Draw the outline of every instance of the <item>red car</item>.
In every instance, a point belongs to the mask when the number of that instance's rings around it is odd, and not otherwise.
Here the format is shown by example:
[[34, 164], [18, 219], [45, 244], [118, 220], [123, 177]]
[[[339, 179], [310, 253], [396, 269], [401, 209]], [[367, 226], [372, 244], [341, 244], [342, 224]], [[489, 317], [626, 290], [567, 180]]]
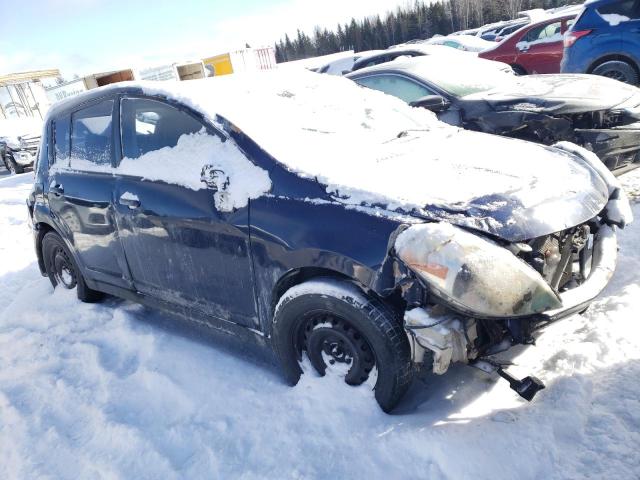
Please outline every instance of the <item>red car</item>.
[[576, 18], [575, 14], [546, 19], [522, 28], [502, 41], [494, 48], [481, 52], [479, 56], [486, 59], [504, 62], [512, 66], [516, 74], [537, 74], [560, 73], [560, 65], [563, 55], [563, 35], [573, 24]]

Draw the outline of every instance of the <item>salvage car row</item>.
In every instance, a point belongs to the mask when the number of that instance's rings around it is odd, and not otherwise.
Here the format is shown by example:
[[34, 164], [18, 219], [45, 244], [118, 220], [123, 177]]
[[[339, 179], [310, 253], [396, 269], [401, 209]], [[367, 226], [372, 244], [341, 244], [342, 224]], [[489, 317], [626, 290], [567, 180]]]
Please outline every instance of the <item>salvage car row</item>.
[[417, 39], [384, 51], [362, 52], [356, 53], [351, 60], [343, 59], [335, 62], [336, 68], [329, 64], [319, 70], [325, 73], [343, 74], [363, 66], [362, 59], [373, 54], [383, 55], [397, 48], [417, 49], [426, 45], [441, 45], [490, 60], [500, 61], [510, 66], [518, 75], [554, 73], [583, 73], [600, 75], [636, 85], [640, 82], [640, 2], [636, 0], [591, 0], [582, 5], [573, 5], [545, 11], [539, 10], [521, 12], [519, 18], [445, 36], [437, 35], [429, 39]]
[[[505, 377], [517, 393], [529, 400], [544, 386], [532, 376], [519, 381], [506, 373], [494, 355], [515, 345], [532, 343], [542, 325], [586, 309], [608, 282], [616, 266], [617, 231], [632, 221], [630, 206], [617, 179], [595, 153], [567, 141], [595, 142], [573, 117], [604, 111], [634, 118], [639, 101], [635, 87], [625, 87], [610, 96], [610, 79], [598, 79], [609, 104], [594, 92], [590, 110], [580, 113], [577, 99], [543, 94], [553, 89], [592, 88], [577, 77], [563, 77], [564, 84], [530, 77], [539, 95], [522, 99], [526, 85], [499, 64], [458, 52], [449, 56], [450, 64], [478, 70], [473, 83], [443, 77], [440, 53], [365, 67], [345, 78], [302, 71], [278, 71], [184, 82], [114, 84], [53, 105], [46, 119], [28, 206], [40, 269], [56, 288], [74, 289], [82, 301], [98, 301], [105, 293], [176, 312], [192, 321], [271, 345], [290, 384], [297, 383], [305, 357], [320, 374], [339, 373], [349, 385], [373, 384], [377, 402], [388, 412], [397, 405], [420, 369], [444, 374], [452, 363], [463, 362]], [[535, 137], [542, 128], [557, 133], [544, 118], [551, 112], [566, 122], [563, 138]], [[611, 168], [622, 166], [615, 145], [597, 151]], [[396, 83], [400, 88], [384, 94], [375, 88]]]

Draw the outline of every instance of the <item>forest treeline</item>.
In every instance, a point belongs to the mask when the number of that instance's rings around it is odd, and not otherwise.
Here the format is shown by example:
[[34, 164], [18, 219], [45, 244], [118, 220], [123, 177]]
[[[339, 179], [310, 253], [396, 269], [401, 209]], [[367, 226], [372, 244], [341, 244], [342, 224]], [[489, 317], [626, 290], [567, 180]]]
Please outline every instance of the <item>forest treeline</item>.
[[334, 30], [317, 27], [309, 34], [299, 30], [293, 39], [286, 35], [275, 44], [276, 58], [278, 62], [295, 60], [350, 50], [359, 51], [385, 48], [414, 39], [425, 39], [437, 34], [446, 35], [455, 31], [478, 27], [488, 23], [515, 18], [519, 11], [537, 8], [553, 8], [571, 3], [583, 3], [580, 1], [560, 0], [437, 0], [432, 2], [416, 1], [412, 4], [401, 7], [383, 16], [378, 15], [361, 19], [352, 18], [348, 23], [338, 25]]

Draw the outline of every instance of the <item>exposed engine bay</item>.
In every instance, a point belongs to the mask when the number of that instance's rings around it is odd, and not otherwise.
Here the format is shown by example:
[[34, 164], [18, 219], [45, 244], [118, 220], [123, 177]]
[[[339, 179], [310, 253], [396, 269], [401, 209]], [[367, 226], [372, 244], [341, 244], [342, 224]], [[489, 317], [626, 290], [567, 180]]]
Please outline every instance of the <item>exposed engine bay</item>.
[[512, 389], [529, 401], [544, 385], [532, 376], [519, 380], [509, 375], [493, 356], [519, 344], [533, 344], [536, 331], [553, 321], [583, 311], [608, 282], [615, 269], [617, 253], [616, 226], [622, 227], [633, 219], [627, 201], [614, 176], [594, 157], [590, 162], [607, 182], [610, 198], [606, 206], [593, 218], [576, 226], [523, 241], [507, 241], [471, 234], [458, 227], [437, 223], [412, 226], [400, 232], [394, 239], [394, 255], [399, 262], [393, 269], [405, 304], [404, 325], [412, 348], [414, 363], [437, 374], [444, 374], [452, 363], [468, 364], [489, 373], [496, 373], [507, 380]]
[[620, 110], [601, 110], [592, 112], [554, 114], [538, 112], [507, 111], [491, 112], [476, 118], [471, 118], [464, 122], [464, 127], [550, 145], [560, 141], [568, 141], [580, 145], [597, 154], [606, 166], [618, 175], [640, 166], [640, 124], [637, 119]]

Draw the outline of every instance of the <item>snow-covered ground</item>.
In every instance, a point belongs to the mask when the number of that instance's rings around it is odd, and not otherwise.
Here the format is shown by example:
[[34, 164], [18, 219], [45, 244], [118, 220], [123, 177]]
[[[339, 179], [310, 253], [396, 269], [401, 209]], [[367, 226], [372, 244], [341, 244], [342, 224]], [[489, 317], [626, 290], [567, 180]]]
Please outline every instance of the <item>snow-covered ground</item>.
[[[537, 346], [512, 352], [514, 374], [539, 376], [547, 386], [531, 404], [520, 399], [506, 384], [471, 368], [460, 366], [439, 377], [432, 376], [418, 381], [395, 415], [381, 413], [369, 388], [351, 388], [334, 379], [305, 374], [296, 389], [285, 386], [268, 353], [224, 337], [196, 332], [179, 319], [114, 298], [96, 305], [80, 304], [71, 292], [55, 291], [37, 269], [24, 201], [32, 174], [0, 178], [0, 479], [69, 478], [171, 479], [176, 478], [298, 478], [561, 479], [595, 478], [638, 479], [640, 473], [640, 222], [622, 232], [620, 266], [605, 294], [584, 314], [553, 324], [540, 336]], [[623, 177], [630, 191], [640, 195], [640, 171]], [[639, 203], [633, 209], [640, 219]]]

